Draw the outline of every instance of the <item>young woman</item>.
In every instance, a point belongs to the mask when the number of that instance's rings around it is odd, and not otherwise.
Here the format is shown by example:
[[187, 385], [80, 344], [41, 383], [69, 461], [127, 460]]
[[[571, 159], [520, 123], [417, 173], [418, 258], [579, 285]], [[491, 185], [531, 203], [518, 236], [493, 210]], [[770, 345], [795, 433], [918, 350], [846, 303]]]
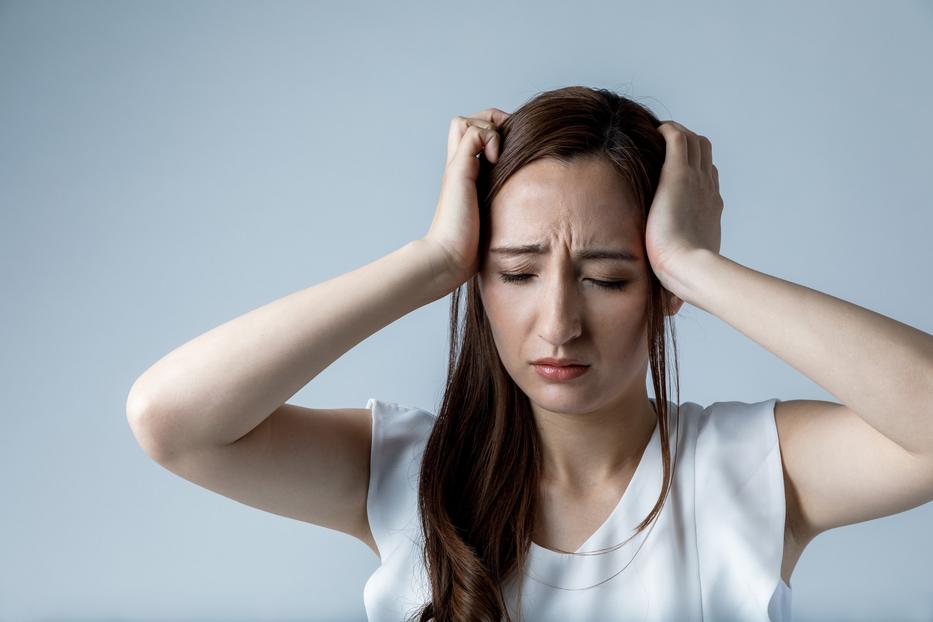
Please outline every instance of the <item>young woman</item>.
[[[236, 318], [175, 349], [145, 372], [132, 387], [126, 408], [135, 436], [153, 459], [188, 480], [252, 506], [351, 534], [367, 544], [382, 562], [365, 587], [365, 603], [370, 620], [789, 620], [791, 573], [807, 542], [828, 529], [900, 512], [933, 500], [933, 336], [832, 296], [750, 269], [719, 254], [722, 201], [709, 140], [674, 121], [662, 122], [641, 105], [607, 90], [569, 87], [540, 94], [510, 114], [494, 108], [451, 120], [445, 173], [435, 216], [426, 234], [366, 266], [282, 298]], [[452, 292], [451, 349], [445, 394], [438, 413], [371, 398], [364, 409], [308, 409], [285, 401], [356, 344], [397, 319]], [[808, 400], [698, 403], [667, 400], [666, 327], [684, 301], [714, 314], [799, 370], [843, 402]], [[649, 367], [655, 397], [648, 398], [645, 380]], [[466, 301], [460, 322], [460, 293], [466, 286]]]

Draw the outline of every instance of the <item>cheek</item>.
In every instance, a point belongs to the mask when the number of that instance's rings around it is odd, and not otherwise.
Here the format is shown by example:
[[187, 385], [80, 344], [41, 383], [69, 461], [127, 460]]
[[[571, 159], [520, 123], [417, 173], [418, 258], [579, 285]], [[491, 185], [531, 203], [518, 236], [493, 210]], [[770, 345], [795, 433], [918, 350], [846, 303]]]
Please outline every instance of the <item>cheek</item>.
[[497, 346], [504, 346], [508, 347], [511, 342], [519, 338], [519, 327], [516, 314], [508, 311], [509, 306], [498, 301], [494, 298], [489, 301], [491, 306], [486, 306], [486, 315], [489, 326]]
[[486, 277], [486, 280], [481, 282], [479, 289], [481, 299], [484, 307], [490, 315], [497, 319], [509, 316], [508, 310], [518, 304], [522, 297], [521, 288], [514, 287], [500, 281], [495, 277]]
[[604, 351], [607, 357], [612, 358], [615, 364], [625, 364], [631, 361], [633, 357], [640, 359], [642, 354], [647, 354], [647, 321], [646, 308], [641, 304], [636, 302], [632, 304], [617, 305], [611, 312], [593, 315], [595, 321], [591, 324], [594, 339]]
[[523, 337], [524, 325], [521, 314], [516, 311], [518, 305], [514, 297], [509, 295], [509, 292], [500, 287], [494, 286], [483, 290], [482, 296], [486, 317], [494, 341], [500, 353], [500, 357], [505, 361], [521, 344]]
[[589, 299], [589, 315], [593, 324], [599, 327], [600, 332], [629, 332], [646, 323], [647, 317], [647, 295], [634, 287], [627, 288], [621, 292], [596, 293]]

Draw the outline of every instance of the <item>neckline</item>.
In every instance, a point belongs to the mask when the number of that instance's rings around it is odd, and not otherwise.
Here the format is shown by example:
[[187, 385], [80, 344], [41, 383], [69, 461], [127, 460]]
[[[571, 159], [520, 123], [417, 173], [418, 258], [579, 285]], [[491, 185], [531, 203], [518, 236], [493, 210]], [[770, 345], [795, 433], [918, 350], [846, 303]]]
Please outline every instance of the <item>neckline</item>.
[[[614, 508], [600, 526], [573, 552], [576, 554], [603, 547], [593, 547], [594, 543], [600, 539], [613, 523], [620, 520], [627, 520], [632, 513], [632, 507], [637, 501], [643, 488], [649, 463], [654, 463], [660, 455], [660, 427], [656, 421], [652, 434], [641, 456], [630, 480]], [[541, 546], [531, 541], [531, 556], [540, 556], [567, 557], [566, 554]], [[648, 398], [654, 407], [656, 401], [652, 398]]]

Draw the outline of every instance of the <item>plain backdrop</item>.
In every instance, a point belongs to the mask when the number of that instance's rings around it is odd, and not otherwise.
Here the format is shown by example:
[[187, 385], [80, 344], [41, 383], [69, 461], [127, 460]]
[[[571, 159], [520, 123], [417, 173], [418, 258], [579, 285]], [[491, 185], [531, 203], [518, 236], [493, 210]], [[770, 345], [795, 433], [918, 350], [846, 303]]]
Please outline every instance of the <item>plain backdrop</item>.
[[[346, 534], [253, 509], [185, 481], [151, 461], [136, 443], [124, 415], [128, 389], [141, 372], [173, 348], [252, 308], [374, 261], [427, 231], [437, 202], [450, 118], [494, 106], [510, 111], [539, 92], [573, 84], [610, 88], [712, 139], [725, 205], [721, 254], [746, 266], [812, 287], [931, 332], [933, 120], [933, 4], [926, 2], [643, 3], [575, 2], [0, 2], [0, 323], [3, 405], [0, 474], [0, 620], [364, 620], [362, 588], [379, 561], [367, 547]], [[795, 620], [933, 620], [933, 503], [907, 512], [826, 532], [811, 543], [792, 574]], [[311, 407], [363, 407], [370, 396], [437, 411], [445, 376], [449, 296], [415, 311], [357, 345], [288, 401]], [[714, 316], [687, 304], [676, 318], [681, 368], [681, 400], [835, 399], [809, 379]]]

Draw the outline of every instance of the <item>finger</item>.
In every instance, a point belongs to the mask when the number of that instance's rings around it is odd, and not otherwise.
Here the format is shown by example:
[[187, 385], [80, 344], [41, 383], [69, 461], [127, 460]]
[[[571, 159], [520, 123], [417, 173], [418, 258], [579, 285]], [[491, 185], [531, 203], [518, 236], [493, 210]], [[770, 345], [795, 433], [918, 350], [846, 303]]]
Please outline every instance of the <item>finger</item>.
[[712, 148], [711, 141], [705, 135], [697, 135], [698, 143], [700, 150], [700, 167], [708, 177], [712, 178]]
[[[476, 125], [470, 125], [466, 130], [455, 152], [452, 162], [460, 160], [462, 164], [475, 157], [485, 150], [487, 154], [487, 159], [494, 163], [497, 156], [498, 142], [498, 133], [494, 130], [489, 130]], [[489, 153], [493, 153], [491, 158]]]
[[496, 125], [500, 125], [509, 117], [511, 113], [508, 113], [497, 108], [489, 108], [468, 116], [471, 118], [480, 119], [494, 123]]
[[695, 168], [700, 168], [701, 164], [701, 149], [699, 143], [698, 135], [694, 132], [679, 122], [673, 121], [687, 136], [688, 146], [688, 156], [691, 166]]
[[485, 129], [482, 133], [482, 139], [484, 143], [484, 148], [486, 159], [488, 162], [495, 164], [498, 158], [501, 142], [501, 137], [497, 128], [493, 128], [491, 129]]
[[669, 124], [684, 134], [686, 141], [686, 153], [687, 163], [694, 168], [699, 168], [701, 159], [700, 148], [697, 135], [680, 123], [672, 120], [668, 120], [663, 123]]
[[473, 126], [478, 126], [485, 129], [494, 130], [496, 129], [495, 123], [490, 120], [472, 117], [457, 116], [452, 119], [449, 130], [448, 137], [447, 160], [448, 165], [455, 155], [459, 145], [468, 127]]
[[687, 136], [673, 121], [664, 121], [657, 129], [663, 136], [666, 142], [665, 151], [665, 164], [669, 163], [674, 166], [690, 166], [689, 153], [689, 145]]
[[451, 120], [449, 125], [447, 149], [447, 163], [448, 165], [455, 155], [456, 151], [467, 125], [463, 117], [457, 116]]
[[472, 124], [483, 122], [484, 127], [497, 126], [505, 122], [511, 114], [495, 107], [491, 107], [472, 114], [465, 117], [456, 117], [459, 130], [453, 145], [451, 145], [451, 138], [449, 135], [448, 146], [448, 163], [456, 151], [457, 145], [467, 126], [462, 125], [462, 120], [467, 120]]

